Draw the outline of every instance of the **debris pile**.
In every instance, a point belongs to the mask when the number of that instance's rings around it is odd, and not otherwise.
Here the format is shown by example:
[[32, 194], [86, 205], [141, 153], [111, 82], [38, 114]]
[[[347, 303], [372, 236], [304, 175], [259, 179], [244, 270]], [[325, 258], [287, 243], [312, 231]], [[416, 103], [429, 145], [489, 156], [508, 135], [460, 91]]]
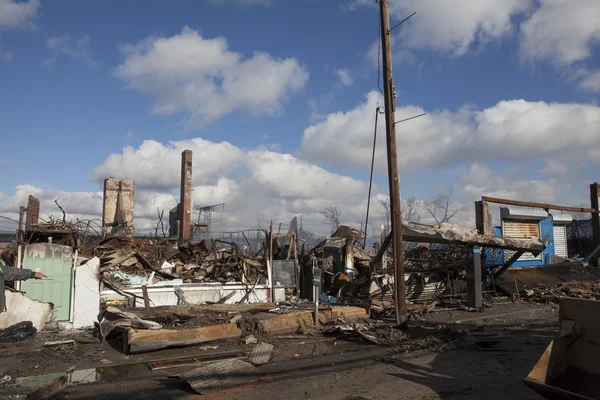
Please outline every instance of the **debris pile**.
[[93, 254], [100, 258], [100, 272], [105, 280], [112, 286], [122, 287], [126, 286], [177, 285], [184, 283], [217, 282], [224, 283], [230, 282], [255, 283], [261, 279], [266, 279], [266, 266], [262, 259], [243, 258], [236, 243], [209, 239], [197, 242], [190, 241], [179, 247], [171, 240], [130, 240], [113, 237], [100, 242], [93, 250]]
[[360, 338], [374, 344], [393, 347], [396, 351], [433, 350], [450, 349], [468, 340], [469, 336], [466, 331], [455, 330], [439, 326], [412, 326], [405, 330], [401, 330], [394, 326], [387, 324], [378, 323], [373, 320], [349, 323], [342, 318], [340, 318], [332, 325], [324, 329], [323, 333], [331, 335], [336, 335], [349, 338]]
[[557, 303], [560, 298], [564, 297], [595, 300], [600, 300], [600, 282], [564, 282], [566, 283], [550, 286], [541, 285], [532, 289], [525, 289], [523, 293], [524, 299], [529, 301], [543, 303]]

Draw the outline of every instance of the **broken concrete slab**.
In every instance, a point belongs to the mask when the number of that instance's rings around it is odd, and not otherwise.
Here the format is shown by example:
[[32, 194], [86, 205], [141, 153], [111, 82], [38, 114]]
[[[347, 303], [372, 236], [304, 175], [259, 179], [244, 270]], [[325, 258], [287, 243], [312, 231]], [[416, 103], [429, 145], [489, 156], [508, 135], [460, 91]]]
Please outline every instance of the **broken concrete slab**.
[[191, 386], [193, 390], [200, 394], [205, 394], [214, 391], [220, 390], [239, 385], [252, 382], [258, 380], [257, 369], [249, 363], [238, 359], [228, 359], [230, 360], [217, 361], [196, 369], [174, 376], [186, 381]]
[[7, 312], [0, 312], [0, 329], [4, 329], [17, 323], [24, 321], [31, 321], [33, 325], [38, 331], [42, 330], [45, 326], [52, 318], [54, 314], [54, 307], [52, 303], [45, 303], [35, 300], [31, 300], [23, 294], [6, 291], [6, 306]]
[[126, 332], [124, 340], [125, 345], [124, 349], [128, 354], [132, 354], [152, 351], [174, 347], [181, 347], [219, 340], [222, 340], [241, 337], [242, 330], [235, 325], [227, 323], [227, 324], [216, 325], [204, 327], [179, 330], [170, 330], [162, 329], [150, 331], [136, 331], [131, 329]]
[[249, 356], [249, 362], [256, 366], [265, 364], [269, 362], [271, 358], [274, 346], [268, 343], [260, 343], [254, 347]]

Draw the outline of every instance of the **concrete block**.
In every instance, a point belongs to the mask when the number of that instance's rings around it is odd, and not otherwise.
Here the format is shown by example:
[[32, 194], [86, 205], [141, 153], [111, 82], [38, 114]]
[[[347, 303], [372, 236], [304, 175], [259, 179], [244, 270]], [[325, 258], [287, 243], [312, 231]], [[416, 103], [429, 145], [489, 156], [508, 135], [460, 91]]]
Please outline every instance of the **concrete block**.
[[52, 319], [54, 312], [54, 307], [52, 303], [44, 303], [36, 300], [32, 300], [20, 293], [6, 291], [6, 307], [7, 311], [0, 313], [0, 329], [4, 329], [8, 327], [23, 321], [31, 321], [34, 327], [39, 331], [43, 329], [48, 322]]

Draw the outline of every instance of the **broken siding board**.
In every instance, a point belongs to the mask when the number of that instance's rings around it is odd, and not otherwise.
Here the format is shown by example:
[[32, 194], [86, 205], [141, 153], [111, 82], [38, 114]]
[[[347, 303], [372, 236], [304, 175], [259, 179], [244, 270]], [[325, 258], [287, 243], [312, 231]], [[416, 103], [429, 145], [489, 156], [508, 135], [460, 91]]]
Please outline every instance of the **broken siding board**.
[[271, 358], [274, 346], [268, 343], [258, 343], [251, 352], [249, 356], [249, 361], [254, 365], [261, 365], [265, 364], [269, 362]]

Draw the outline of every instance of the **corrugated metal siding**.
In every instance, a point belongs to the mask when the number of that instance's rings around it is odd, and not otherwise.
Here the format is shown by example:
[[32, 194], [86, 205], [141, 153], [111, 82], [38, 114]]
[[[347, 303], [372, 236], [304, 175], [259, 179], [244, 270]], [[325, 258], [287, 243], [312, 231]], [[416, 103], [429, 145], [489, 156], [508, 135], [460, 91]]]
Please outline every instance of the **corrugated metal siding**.
[[[503, 223], [503, 236], [509, 237], [522, 238], [540, 237], [540, 226], [538, 221], [534, 221], [530, 222], [526, 221], [508, 221], [504, 220]], [[536, 257], [531, 253], [525, 252], [517, 261], [541, 260], [542, 256], [541, 254]]]
[[504, 221], [504, 229], [503, 236], [512, 237], [528, 238], [535, 237], [540, 237], [540, 229], [539, 222], [513, 221]]
[[553, 228], [554, 239], [555, 253], [556, 255], [561, 257], [568, 258], [567, 244], [566, 231], [566, 226], [562, 225], [555, 225]]

